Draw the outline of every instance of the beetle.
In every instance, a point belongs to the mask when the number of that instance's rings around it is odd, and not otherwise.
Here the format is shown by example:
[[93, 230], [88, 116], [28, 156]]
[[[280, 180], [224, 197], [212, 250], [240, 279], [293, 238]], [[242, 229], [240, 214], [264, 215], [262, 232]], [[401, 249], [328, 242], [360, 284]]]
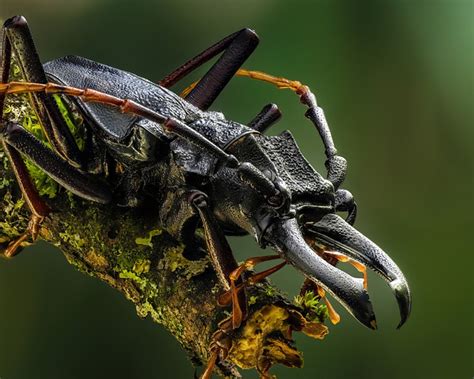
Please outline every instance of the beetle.
[[[375, 315], [367, 293], [365, 280], [353, 277], [334, 266], [338, 260], [349, 261], [359, 268], [368, 267], [383, 277], [393, 290], [399, 306], [401, 318], [399, 327], [405, 323], [411, 311], [411, 294], [403, 273], [383, 250], [353, 227], [357, 212], [357, 206], [350, 192], [340, 188], [346, 173], [347, 162], [337, 153], [326, 118], [310, 88], [298, 82], [240, 68], [260, 41], [253, 30], [243, 29], [226, 37], [188, 61], [157, 83], [118, 69], [77, 56], [66, 56], [41, 65], [25, 17], [17, 16], [4, 22], [1, 64], [0, 105], [2, 111], [6, 94], [31, 93], [34, 107], [52, 149], [47, 148], [19, 124], [6, 121], [0, 114], [0, 139], [32, 215], [27, 231], [5, 249], [5, 256], [15, 256], [25, 239], [36, 239], [42, 220], [51, 212], [31, 181], [22, 157], [26, 156], [63, 187], [84, 199], [105, 204], [109, 203], [127, 207], [139, 207], [152, 199], [163, 204], [158, 215], [160, 222], [177, 240], [188, 241], [197, 227], [203, 227], [209, 257], [225, 293], [218, 300], [225, 305], [232, 305], [232, 315], [221, 323], [210, 347], [212, 357], [202, 377], [209, 378], [217, 361], [225, 359], [228, 351], [222, 341], [247, 318], [245, 286], [263, 279], [288, 264], [294, 266], [322, 297], [327, 290], [363, 325], [376, 329]], [[323, 177], [305, 160], [289, 130], [275, 137], [263, 133], [281, 117], [277, 105], [269, 104], [247, 125], [226, 119], [222, 113], [207, 110], [234, 75], [246, 76], [294, 90], [307, 108], [305, 115], [315, 126], [325, 147], [327, 175]], [[85, 151], [79, 149], [52, 94], [63, 95], [79, 110], [85, 121], [88, 135]], [[273, 248], [277, 254], [250, 258], [240, 265], [236, 262], [225, 235], [240, 235], [251, 234], [260, 246]], [[218, 60], [200, 80], [189, 88], [184, 98], [168, 89], [196, 68], [220, 54]], [[26, 82], [9, 82], [12, 53], [16, 56]], [[281, 263], [258, 274], [250, 274], [244, 281], [244, 274], [260, 262], [281, 259]], [[119, 179], [107, 181], [103, 173], [112, 166]], [[347, 212], [344, 220], [337, 212]]]

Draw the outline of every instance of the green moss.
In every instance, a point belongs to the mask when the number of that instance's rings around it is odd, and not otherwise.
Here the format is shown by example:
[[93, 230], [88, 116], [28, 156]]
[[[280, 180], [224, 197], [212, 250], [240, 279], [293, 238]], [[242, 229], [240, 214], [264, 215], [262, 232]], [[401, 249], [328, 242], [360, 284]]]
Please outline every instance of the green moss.
[[255, 296], [250, 296], [248, 301], [248, 305], [251, 305], [256, 304], [257, 300], [257, 297]]
[[12, 181], [6, 178], [1, 178], [0, 181], [0, 190], [5, 188], [9, 186], [11, 182]]
[[138, 317], [144, 318], [150, 315], [153, 321], [159, 324], [165, 324], [167, 329], [174, 335], [177, 339], [182, 341], [184, 337], [184, 328], [182, 324], [178, 320], [182, 317], [178, 314], [169, 313], [169, 308], [165, 309], [154, 306], [150, 301], [146, 301], [135, 306]]
[[153, 237], [158, 236], [162, 234], [162, 230], [160, 229], [154, 229], [150, 231], [147, 236], [143, 237], [137, 237], [135, 240], [136, 245], [147, 246], [153, 249], [153, 245], [152, 241]]
[[86, 241], [78, 234], [74, 233], [75, 234], [70, 234], [68, 233], [70, 232], [66, 231], [58, 234], [63, 242], [70, 245], [71, 246], [75, 249], [79, 251], [86, 245]]
[[123, 250], [118, 248], [115, 254], [116, 259], [115, 264], [115, 271], [119, 272], [125, 270], [131, 271], [132, 272], [136, 272], [140, 270], [139, 266], [143, 265], [143, 263], [138, 263], [138, 267], [136, 262], [141, 262], [144, 260], [148, 260], [148, 255], [152, 252], [148, 251], [141, 251], [137, 249], [135, 250], [127, 248], [123, 249]]
[[195, 276], [203, 273], [207, 268], [209, 264], [209, 260], [205, 258], [198, 260], [190, 260], [186, 259], [183, 255], [184, 245], [180, 245], [174, 248], [170, 247], [166, 252], [165, 256], [160, 260], [159, 265], [159, 269], [166, 269], [172, 272], [179, 270], [184, 273], [186, 279], [190, 279]]
[[150, 264], [151, 264], [150, 260], [146, 259], [139, 259], [134, 263], [133, 267], [133, 271], [139, 275], [143, 273], [148, 273], [150, 269]]
[[303, 312], [304, 317], [309, 321], [317, 321], [323, 323], [329, 316], [328, 310], [326, 305], [320, 303], [320, 299], [318, 295], [311, 291], [307, 291], [304, 295], [299, 295], [294, 298], [294, 304], [301, 308]]
[[144, 318], [151, 314], [153, 319], [157, 322], [161, 322], [162, 318], [156, 313], [158, 313], [154, 308], [152, 304], [148, 301], [144, 302], [136, 305], [136, 309], [138, 317]]
[[3, 243], [11, 241], [23, 233], [28, 223], [28, 218], [19, 216], [19, 212], [25, 203], [23, 199], [14, 200], [10, 192], [7, 192], [0, 203], [2, 208], [2, 216], [0, 223], [0, 243]]
[[130, 279], [137, 283], [139, 285], [140, 289], [144, 290], [146, 287], [147, 281], [138, 276], [137, 274], [131, 271], [125, 270], [124, 270], [119, 273], [119, 277], [123, 279]]
[[85, 147], [86, 137], [86, 130], [83, 126], [84, 123], [83, 118], [80, 114], [75, 108], [71, 111], [68, 109], [73, 108], [71, 105], [68, 107], [65, 100], [59, 95], [53, 95], [55, 101], [58, 107], [65, 122], [74, 138], [79, 149], [83, 151]]

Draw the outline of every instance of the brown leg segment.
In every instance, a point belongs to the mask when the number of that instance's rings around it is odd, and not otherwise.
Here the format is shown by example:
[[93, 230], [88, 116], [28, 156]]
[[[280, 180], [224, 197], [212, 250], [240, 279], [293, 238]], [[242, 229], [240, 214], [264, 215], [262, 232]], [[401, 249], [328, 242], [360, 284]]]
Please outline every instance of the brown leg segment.
[[[15, 240], [11, 242], [3, 253], [7, 257], [12, 257], [20, 251], [22, 246], [29, 237], [34, 241], [38, 235], [41, 223], [45, 217], [49, 214], [50, 210], [46, 203], [40, 197], [31, 179], [27, 169], [19, 152], [1, 140], [3, 149], [10, 163], [26, 203], [32, 214], [31, 218], [26, 231], [19, 237]], [[11, 60], [11, 44], [8, 38], [4, 36], [2, 47], [2, 52], [0, 64], [1, 76], [1, 83], [7, 82], [10, 74]], [[4, 127], [3, 111], [6, 94], [0, 92], [0, 133]]]
[[212, 373], [219, 360], [224, 361], [227, 357], [230, 350], [232, 346], [232, 339], [229, 334], [232, 330], [232, 317], [230, 316], [219, 323], [217, 331], [213, 334], [212, 339], [209, 350], [211, 355], [206, 367], [200, 377], [200, 379], [209, 379], [212, 377]]
[[206, 241], [209, 253], [215, 270], [219, 278], [221, 283], [226, 291], [231, 291], [234, 295], [232, 303], [232, 311], [233, 329], [237, 329], [246, 317], [247, 309], [247, 299], [244, 291], [238, 294], [231, 290], [235, 287], [236, 280], [240, 284], [241, 280], [239, 278], [235, 280], [230, 279], [231, 273], [238, 268], [234, 257], [225, 237], [218, 227], [217, 223], [214, 222], [213, 217], [201, 204], [197, 206], [203, 223]]
[[245, 285], [249, 285], [257, 283], [282, 268], [287, 263], [284, 262], [263, 272], [250, 276], [247, 280], [243, 281], [242, 276], [245, 271], [253, 268], [256, 264], [280, 258], [278, 255], [251, 258], [246, 260], [242, 265], [238, 265], [226, 240], [208, 206], [206, 196], [202, 193], [196, 192], [191, 195], [190, 200], [197, 209], [203, 223], [206, 242], [213, 265], [220, 281], [226, 291], [224, 295], [227, 299], [220, 297], [219, 302], [222, 306], [223, 299], [226, 305], [232, 304], [232, 315], [219, 323], [218, 330], [213, 334], [210, 349], [211, 356], [203, 373], [200, 378], [205, 379], [211, 378], [213, 370], [219, 360], [225, 360], [232, 344], [232, 340], [229, 334], [233, 330], [237, 329], [246, 318], [247, 310], [247, 303], [245, 291]]
[[27, 230], [17, 239], [10, 243], [4, 253], [5, 257], [12, 257], [18, 253], [22, 245], [30, 236], [33, 241], [37, 238], [41, 224], [45, 217], [49, 214], [50, 210], [49, 208], [39, 195], [31, 179], [21, 156], [16, 150], [4, 142], [2, 140], [2, 146], [12, 166], [16, 178], [22, 192], [24, 198], [32, 214]]
[[[273, 274], [282, 268], [288, 263], [284, 260], [283, 262], [275, 266], [263, 271], [259, 273], [254, 274], [250, 276], [243, 282], [237, 285], [234, 284], [234, 287], [219, 296], [219, 305], [224, 306], [228, 305], [233, 302], [236, 295], [243, 289], [247, 286], [250, 286], [260, 282], [269, 276]], [[282, 258], [279, 256], [268, 256], [260, 258], [270, 258], [260, 261], [262, 262], [274, 259]], [[245, 263], [238, 267], [240, 268], [244, 267]], [[255, 259], [254, 257], [250, 259]], [[257, 257], [257, 259], [261, 257]]]

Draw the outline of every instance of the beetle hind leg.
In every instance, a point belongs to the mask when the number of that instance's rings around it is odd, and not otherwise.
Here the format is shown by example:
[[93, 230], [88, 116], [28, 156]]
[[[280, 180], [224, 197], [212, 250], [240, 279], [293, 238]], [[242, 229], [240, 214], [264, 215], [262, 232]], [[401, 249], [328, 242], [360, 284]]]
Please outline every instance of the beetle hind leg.
[[31, 212], [31, 217], [26, 231], [17, 238], [9, 243], [3, 253], [4, 256], [10, 258], [19, 253], [24, 246], [28, 244], [28, 239], [35, 240], [38, 236], [42, 221], [48, 216], [50, 210], [46, 203], [41, 198], [32, 182], [24, 162], [19, 152], [3, 141], [2, 142], [2, 146], [5, 153], [11, 164], [16, 177], [25, 200]]

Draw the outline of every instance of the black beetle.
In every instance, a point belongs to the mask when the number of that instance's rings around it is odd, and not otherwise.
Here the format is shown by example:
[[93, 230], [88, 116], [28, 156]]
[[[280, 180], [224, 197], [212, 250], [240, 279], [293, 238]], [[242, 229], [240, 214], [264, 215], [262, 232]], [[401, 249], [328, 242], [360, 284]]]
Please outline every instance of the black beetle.
[[[345, 177], [346, 161], [337, 154], [324, 114], [308, 87], [296, 82], [239, 68], [258, 44], [258, 37], [251, 29], [244, 29], [226, 37], [187, 62], [156, 84], [130, 73], [79, 57], [69, 56], [41, 65], [25, 19], [17, 15], [4, 23], [1, 66], [0, 106], [2, 110], [6, 94], [30, 92], [44, 131], [54, 150], [49, 150], [18, 124], [0, 121], [0, 138], [33, 215], [27, 232], [7, 248], [5, 255], [13, 256], [22, 242], [30, 236], [36, 237], [40, 223], [49, 211], [30, 180], [20, 154], [24, 154], [66, 189], [83, 198], [93, 201], [135, 207], [147, 201], [148, 192], [143, 188], [152, 186], [162, 206], [158, 217], [165, 228], [178, 239], [185, 241], [199, 224], [203, 226], [208, 251], [217, 274], [233, 308], [232, 316], [215, 336], [212, 359], [204, 375], [209, 376], [217, 357], [225, 357], [226, 351], [219, 339], [229, 330], [237, 328], [246, 317], [246, 303], [241, 276], [244, 271], [263, 261], [279, 258], [284, 262], [252, 278], [255, 283], [289, 263], [303, 273], [305, 277], [333, 295], [362, 324], [375, 329], [375, 317], [363, 280], [355, 278], [334, 267], [334, 257], [341, 257], [369, 267], [386, 279], [394, 291], [401, 313], [400, 327], [406, 320], [411, 310], [411, 295], [404, 275], [390, 257], [375, 244], [352, 227], [356, 214], [356, 204], [348, 191], [339, 188]], [[281, 88], [292, 88], [308, 108], [306, 115], [317, 128], [326, 149], [327, 179], [323, 178], [303, 157], [290, 132], [286, 131], [278, 136], [267, 136], [262, 133], [281, 117], [278, 108], [272, 104], [268, 105], [247, 125], [228, 120], [219, 112], [206, 111], [235, 73], [274, 83]], [[51, 94], [68, 95], [81, 112], [88, 126], [89, 137], [85, 152], [79, 150]], [[224, 236], [248, 234], [253, 235], [261, 246], [269, 246], [277, 251], [277, 255], [249, 259], [239, 267]], [[196, 68], [222, 52], [220, 58], [184, 98], [167, 89]], [[120, 166], [120, 177], [113, 187], [100, 178], [106, 164]], [[12, 52], [17, 57], [26, 82], [8, 82]], [[335, 213], [341, 211], [349, 213], [345, 220]]]

